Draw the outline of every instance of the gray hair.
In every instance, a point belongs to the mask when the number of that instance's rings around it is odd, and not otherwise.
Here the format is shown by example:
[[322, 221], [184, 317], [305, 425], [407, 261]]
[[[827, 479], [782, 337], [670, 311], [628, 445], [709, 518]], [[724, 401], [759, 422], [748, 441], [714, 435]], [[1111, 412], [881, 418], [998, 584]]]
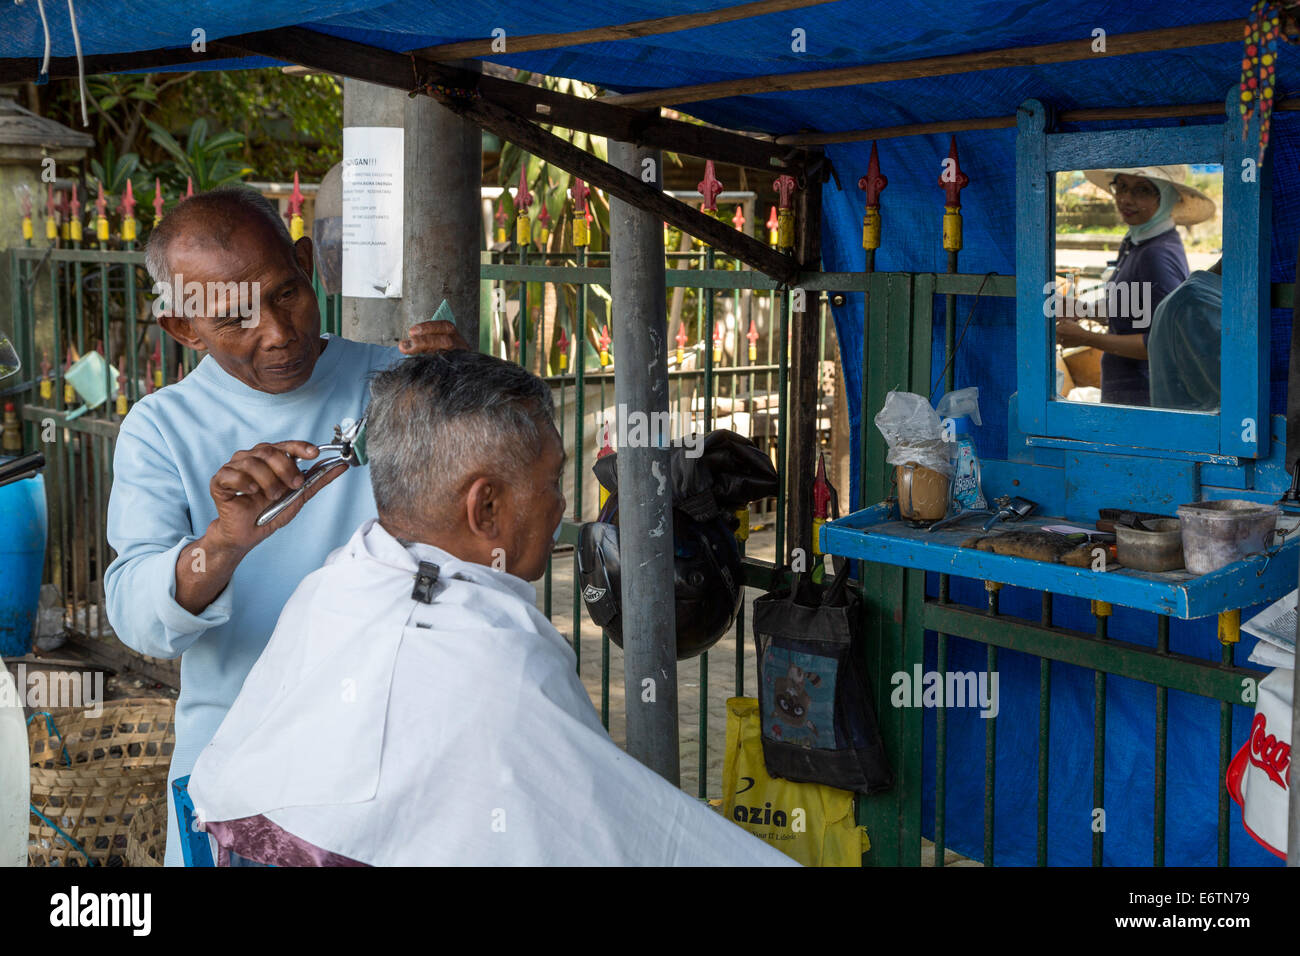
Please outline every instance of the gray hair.
[[168, 253], [171, 242], [179, 235], [196, 227], [201, 228], [204, 240], [224, 248], [230, 248], [232, 239], [239, 226], [259, 217], [274, 229], [277, 239], [283, 243], [289, 255], [293, 254], [294, 242], [284, 221], [275, 205], [255, 190], [242, 184], [232, 184], [218, 187], [185, 200], [164, 216], [150, 234], [145, 253], [146, 268], [154, 283], [172, 284], [172, 275], [168, 262]]
[[434, 516], [441, 506], [450, 505], [470, 477], [488, 470], [511, 480], [533, 468], [540, 453], [544, 426], [555, 422], [551, 389], [538, 377], [519, 366], [485, 353], [459, 350], [407, 358], [373, 377], [365, 438], [373, 493], [380, 516], [400, 516], [419, 521], [442, 520]]

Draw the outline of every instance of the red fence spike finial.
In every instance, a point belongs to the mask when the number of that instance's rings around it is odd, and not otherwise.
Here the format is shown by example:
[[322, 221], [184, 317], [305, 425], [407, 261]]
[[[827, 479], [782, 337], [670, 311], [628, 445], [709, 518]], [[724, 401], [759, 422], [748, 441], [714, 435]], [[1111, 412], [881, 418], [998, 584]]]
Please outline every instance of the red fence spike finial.
[[969, 179], [961, 170], [959, 164], [955, 136], [950, 141], [950, 151], [939, 180], [939, 184], [943, 189], [946, 195], [945, 205], [954, 209], [961, 208], [960, 193], [969, 183]]
[[187, 176], [187, 185], [185, 198], [188, 199], [193, 197], [194, 193], [193, 182], [192, 177]]
[[772, 206], [770, 210], [770, 214], [766, 223], [766, 227], [770, 230], [775, 230], [778, 225], [778, 215], [776, 206]]
[[106, 218], [107, 205], [107, 201], [102, 180], [98, 182], [98, 193], [95, 204], [97, 218]]
[[153, 200], [154, 216], [155, 225], [162, 220], [164, 202], [159, 179], [155, 178], [155, 195]]
[[709, 212], [717, 212], [716, 202], [717, 197], [723, 190], [723, 184], [716, 178], [713, 160], [706, 160], [704, 179], [697, 185], [697, 189], [704, 198], [702, 211]]
[[543, 226], [549, 228], [551, 221], [551, 217], [545, 201], [542, 201], [538, 219]]
[[134, 218], [134, 212], [136, 201], [133, 195], [132, 182], [128, 179], [120, 203], [120, 210], [125, 218]]
[[45, 350], [40, 365], [42, 379], [49, 379], [49, 373], [53, 367], [49, 359], [49, 354], [48, 350]]
[[684, 322], [679, 321], [679, 328], [675, 338], [675, 340], [679, 349], [684, 349], [688, 340], [688, 336], [685, 327]]
[[873, 141], [867, 174], [859, 179], [858, 186], [866, 192], [866, 207], [871, 208], [878, 208], [880, 194], [887, 185], [889, 180], [880, 172], [877, 145]]
[[569, 191], [574, 203], [575, 212], [580, 212], [585, 213], [587, 210], [587, 198], [590, 194], [590, 190], [586, 185], [583, 180], [575, 178], [572, 182]]
[[824, 453], [819, 453], [818, 457], [813, 490], [814, 518], [826, 520], [830, 518], [830, 488], [826, 474]]
[[298, 171], [294, 171], [293, 188], [287, 203], [287, 214], [289, 218], [296, 216], [301, 215], [304, 198], [300, 188], [299, 175]]
[[731, 220], [734, 227], [737, 231], [743, 231], [745, 223], [746, 222], [742, 206], [738, 204], [735, 208], [735, 212]]
[[773, 182], [773, 187], [779, 195], [779, 209], [792, 209], [792, 197], [796, 187], [796, 182], [794, 178], [787, 174], [782, 174]]
[[70, 215], [72, 219], [80, 219], [82, 205], [79, 200], [78, 193], [78, 186], [75, 182], [72, 187], [71, 198], [69, 204]]
[[529, 189], [527, 181], [527, 163], [526, 159], [521, 162], [519, 181], [514, 198], [516, 212], [520, 214], [526, 214], [528, 209], [533, 204], [533, 196]]

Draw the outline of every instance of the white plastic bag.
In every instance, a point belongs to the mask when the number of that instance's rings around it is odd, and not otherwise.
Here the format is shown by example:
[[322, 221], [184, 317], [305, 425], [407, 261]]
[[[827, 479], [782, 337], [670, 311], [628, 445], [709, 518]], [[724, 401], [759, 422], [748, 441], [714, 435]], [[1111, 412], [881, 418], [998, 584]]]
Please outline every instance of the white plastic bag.
[[887, 462], [898, 466], [912, 462], [949, 477], [953, 475], [952, 443], [944, 441], [942, 421], [939, 414], [925, 397], [913, 393], [890, 391], [882, 408], [874, 419], [889, 448]]

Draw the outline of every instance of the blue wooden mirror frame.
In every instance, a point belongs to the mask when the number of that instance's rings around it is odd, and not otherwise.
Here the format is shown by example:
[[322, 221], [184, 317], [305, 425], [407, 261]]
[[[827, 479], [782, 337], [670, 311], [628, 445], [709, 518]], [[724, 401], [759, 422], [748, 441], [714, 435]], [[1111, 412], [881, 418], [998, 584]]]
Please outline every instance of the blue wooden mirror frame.
[[[1166, 457], [1236, 464], [1224, 458], [1264, 458], [1269, 455], [1270, 235], [1271, 226], [1270, 163], [1256, 164], [1256, 119], [1244, 140], [1236, 98], [1229, 94], [1225, 124], [1053, 134], [1050, 110], [1038, 100], [1025, 101], [1018, 113], [1016, 188], [1017, 216], [1017, 347], [1019, 427], [1031, 445], [1072, 446], [1087, 443], [1117, 451], [1136, 447], [1156, 450]], [[1053, 174], [1058, 171], [1190, 163], [1222, 163], [1224, 170], [1221, 404], [1219, 412], [1198, 412], [1054, 401], [1055, 367], [1050, 360], [1053, 322], [1044, 316], [1044, 284], [1054, 280], [1055, 195]]]

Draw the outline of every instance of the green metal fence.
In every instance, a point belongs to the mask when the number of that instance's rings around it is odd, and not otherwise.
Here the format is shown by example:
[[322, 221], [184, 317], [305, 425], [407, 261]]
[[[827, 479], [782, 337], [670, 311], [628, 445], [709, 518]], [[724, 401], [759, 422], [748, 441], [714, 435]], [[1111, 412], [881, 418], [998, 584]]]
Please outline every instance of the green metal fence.
[[[986, 647], [986, 674], [997, 671], [999, 650], [1010, 649], [1039, 658], [1037, 781], [1035, 797], [1037, 865], [1048, 866], [1048, 761], [1053, 733], [1079, 733], [1079, 728], [1052, 728], [1050, 718], [1053, 665], [1064, 662], [1094, 671], [1092, 806], [1104, 810], [1108, 676], [1116, 675], [1155, 686], [1155, 737], [1152, 743], [1154, 810], [1152, 865], [1165, 865], [1166, 761], [1168, 750], [1168, 692], [1173, 689], [1219, 701], [1217, 850], [1219, 866], [1229, 865], [1230, 802], [1223, 782], [1230, 756], [1231, 706], [1242, 703], [1242, 679], [1258, 679], [1260, 672], [1235, 667], [1235, 642], [1224, 641], [1218, 661], [1171, 652], [1169, 616], [1154, 615], [1155, 649], [1112, 637], [1108, 630], [1111, 606], [1093, 601], [1095, 633], [1083, 633], [1053, 625], [1053, 595], [1043, 592], [1039, 621], [1029, 621], [1000, 612], [1001, 583], [985, 582], [986, 606], [964, 606], [952, 602], [949, 576], [938, 575], [937, 597], [927, 597], [925, 571], [863, 562], [862, 591], [869, 660], [883, 737], [897, 776], [892, 792], [859, 800], [859, 821], [867, 825], [872, 843], [869, 861], [878, 865], [920, 865], [922, 854], [924, 710], [888, 707], [892, 675], [923, 665], [927, 631], [936, 634], [937, 672], [944, 675], [952, 642], [963, 639]], [[861, 473], [864, 503], [890, 498], [890, 472], [880, 435], [865, 427], [891, 388], [929, 394], [934, 380], [931, 360], [936, 296], [946, 299], [948, 320], [944, 361], [954, 352], [952, 296], [1015, 297], [1015, 278], [943, 274], [868, 273], [857, 276], [852, 286], [867, 292]], [[950, 761], [975, 756], [948, 752], [948, 710], [935, 707], [934, 825], [935, 865], [943, 866], [945, 850], [947, 771]], [[982, 863], [995, 864], [995, 786], [998, 764], [997, 717], [985, 720]], [[1101, 866], [1105, 829], [1092, 832], [1092, 865]], [[1274, 304], [1281, 307], [1291, 301], [1291, 286], [1274, 286]]]
[[[144, 394], [149, 368], [163, 386], [194, 365], [197, 356], [161, 339], [151, 318], [141, 252], [20, 249], [8, 255], [15, 342], [29, 376], [48, 351], [53, 361], [46, 395], [35, 382], [21, 400], [28, 447], [47, 451], [51, 536], [46, 579], [60, 586], [73, 626], [91, 636], [104, 636], [102, 573], [111, 557], [104, 535], [104, 512], [111, 480], [111, 455], [119, 419], [112, 405], [72, 418], [73, 397], [65, 397], [61, 357], [70, 343], [82, 354], [104, 340], [107, 355], [121, 358], [128, 404]], [[1036, 862], [1047, 865], [1048, 767], [1052, 733], [1050, 707], [1053, 664], [1063, 662], [1095, 671], [1094, 806], [1103, 807], [1107, 676], [1118, 675], [1155, 685], [1156, 731], [1152, 746], [1155, 811], [1152, 863], [1164, 864], [1169, 689], [1220, 701], [1219, 761], [1221, 773], [1228, 763], [1231, 705], [1240, 700], [1241, 679], [1257, 674], [1234, 666], [1234, 644], [1225, 643], [1220, 660], [1200, 660], [1169, 650], [1170, 618], [1155, 615], [1155, 650], [1110, 637], [1106, 607], [1097, 608], [1095, 634], [1082, 634], [1052, 625], [1052, 596], [1044, 593], [1038, 622], [1000, 614], [998, 586], [989, 584], [985, 607], [954, 604], [946, 575], [940, 578], [937, 598], [926, 597], [924, 571], [866, 563], [860, 581], [876, 701], [889, 700], [889, 676], [923, 662], [926, 631], [937, 633], [938, 670], [944, 673], [952, 641], [967, 640], [985, 646], [988, 671], [994, 671], [1002, 648], [1038, 656], [1040, 675]], [[788, 297], [767, 278], [703, 252], [669, 256], [668, 288], [691, 290], [682, 311], [689, 361], [672, 361], [673, 402], [693, 427], [744, 423], [780, 466], [785, 452]], [[580, 253], [560, 257], [488, 255], [481, 272], [486, 302], [519, 305], [491, 311], [482, 346], [532, 367], [552, 384], [565, 437], [582, 453], [612, 390], [619, 344], [612, 342], [613, 367], [601, 363], [598, 328], [608, 322], [609, 261]], [[868, 293], [862, 407], [866, 424], [890, 387], [930, 392], [933, 297], [944, 296], [951, 325], [953, 295], [1014, 296], [1014, 277], [859, 273], [819, 275], [804, 283], [810, 295], [856, 289]], [[871, 864], [916, 866], [921, 862], [923, 711], [879, 706], [881, 730], [898, 779], [892, 792], [859, 801], [859, 818], [872, 836]], [[734, 677], [725, 688], [709, 684], [706, 655], [700, 671], [698, 725], [681, 729], [699, 748], [697, 793], [707, 797], [720, 781], [709, 778], [710, 700], [746, 692], [744, 615], [736, 623]], [[552, 616], [554, 579], [562, 561], [573, 569], [578, 523], [593, 518], [599, 505], [582, 487], [592, 459], [579, 453], [560, 545], [542, 583], [544, 610]], [[577, 587], [572, 588], [570, 634], [580, 667], [587, 654], [600, 652], [600, 710], [607, 724], [610, 712], [610, 647], [604, 635], [583, 624], [584, 610]], [[935, 861], [942, 866], [945, 846], [948, 749], [946, 711], [935, 714]], [[985, 724], [983, 863], [995, 863], [994, 788], [997, 771], [997, 718]], [[867, 502], [889, 497], [887, 466], [872, 449], [878, 437], [864, 426], [861, 478]], [[746, 585], [764, 590], [775, 582], [771, 563], [746, 558]], [[784, 554], [784, 467], [781, 493], [771, 507], [775, 555]], [[1219, 863], [1228, 864], [1229, 804], [1221, 792], [1217, 828]], [[323, 331], [339, 332], [340, 300], [320, 294]], [[547, 334], [559, 325], [572, 342], [565, 369]], [[730, 317], [716, 362], [711, 331], [726, 310]], [[751, 317], [760, 333], [752, 358], [746, 336]], [[1274, 288], [1275, 305], [1290, 303], [1291, 286]], [[1093, 863], [1101, 864], [1104, 834], [1093, 838]], [[821, 305], [818, 336], [825, 343], [825, 305]]]

